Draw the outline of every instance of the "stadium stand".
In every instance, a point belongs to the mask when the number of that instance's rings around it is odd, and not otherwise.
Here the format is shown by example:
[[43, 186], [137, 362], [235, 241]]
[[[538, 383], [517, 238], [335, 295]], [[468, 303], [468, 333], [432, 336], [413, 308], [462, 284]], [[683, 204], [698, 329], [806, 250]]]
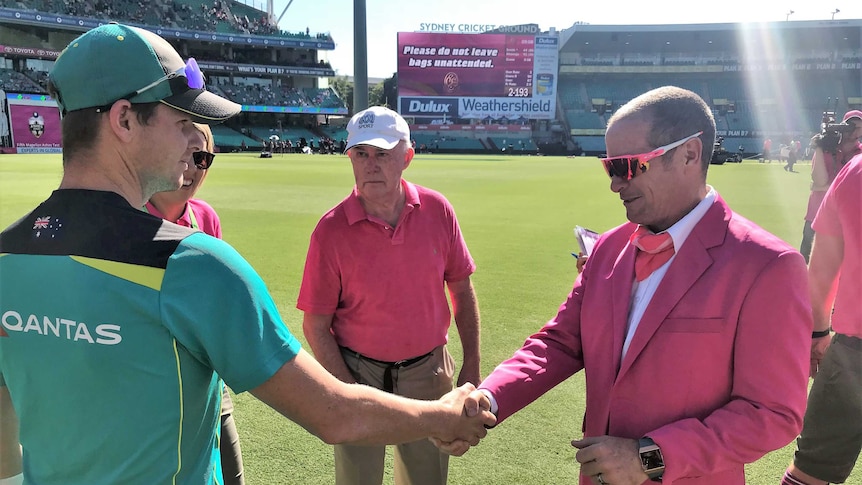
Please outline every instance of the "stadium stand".
[[321, 125], [319, 128], [322, 134], [327, 137], [331, 139], [339, 141], [342, 140], [346, 140], [348, 136], [348, 133], [345, 126], [325, 125]]
[[304, 88], [305, 95], [310, 101], [311, 105], [330, 108], [337, 107], [346, 107], [343, 102], [331, 88], [319, 89], [321, 88]]
[[22, 73], [16, 71], [11, 69], [2, 68], [0, 71], [0, 88], [8, 92], [19, 93], [46, 93], [45, 89], [37, 82]]
[[[559, 118], [570, 132], [569, 147], [577, 143], [587, 154], [604, 154], [603, 127], [607, 120], [620, 105], [649, 89], [670, 84], [690, 89], [702, 96], [713, 109], [719, 136], [723, 137], [726, 150], [737, 151], [741, 145], [747, 155], [757, 155], [766, 137], [780, 144], [795, 139], [806, 141], [817, 131], [824, 111], [842, 112], [862, 106], [859, 72], [862, 67], [859, 52], [862, 20], [849, 20], [839, 25], [824, 21], [803, 21], [788, 23], [607, 26], [577, 24], [561, 32], [559, 100]], [[746, 38], [757, 39], [756, 45], [745, 46]]]
[[295, 88], [272, 86], [268, 84], [253, 83], [244, 85], [234, 84], [221, 84], [217, 87], [228, 98], [238, 103], [246, 105], [291, 106], [307, 106], [314, 105]]
[[[62, 49], [83, 31], [105, 21], [120, 21], [162, 30], [165, 37], [185, 56], [196, 58], [206, 76], [208, 89], [244, 105], [244, 113], [216, 131], [215, 138], [220, 150], [226, 151], [241, 148], [258, 149], [264, 140], [248, 127], [277, 126], [285, 136], [318, 140], [323, 135], [305, 128], [326, 122], [327, 116], [348, 114], [346, 104], [331, 88], [321, 87], [324, 78], [336, 75], [331, 65], [320, 57], [320, 50], [334, 49], [334, 41], [328, 33], [313, 33], [308, 30], [292, 32], [278, 30], [265, 12], [232, 0], [0, 0], [0, 8], [6, 10], [0, 34], [0, 88], [9, 93], [46, 95], [47, 74]], [[216, 43], [213, 35], [199, 36], [202, 32], [221, 35]]]
[[311, 34], [308, 30], [304, 32], [290, 32], [281, 30], [270, 21], [265, 13], [254, 8], [233, 0], [215, 0], [210, 2], [197, 0], [150, 0], [146, 1], [128, 0], [34, 0], [23, 1], [1, 0], [0, 7], [4, 7], [51, 13], [57, 13], [80, 17], [132, 22], [145, 25], [166, 26], [211, 32], [231, 33], [303, 39], [319, 39], [332, 40], [330, 35], [326, 33]]
[[[417, 146], [424, 145], [426, 150], [498, 153], [511, 144], [514, 151], [524, 144], [524, 152], [560, 145], [565, 153], [603, 154], [605, 150], [603, 136], [607, 121], [623, 103], [650, 89], [670, 83], [698, 92], [714, 110], [719, 136], [724, 137], [727, 148], [755, 155], [767, 136], [780, 144], [791, 139], [807, 139], [818, 130], [822, 112], [862, 108], [862, 86], [858, 74], [862, 69], [862, 20], [843, 20], [839, 22], [807, 21], [754, 24], [642, 25], [613, 26], [578, 23], [560, 32], [556, 120], [523, 120], [527, 131], [496, 130], [495, 126], [518, 122], [503, 119], [455, 120], [460, 124], [480, 121], [489, 127], [483, 131], [467, 125], [452, 125], [448, 118], [421, 120], [425, 127], [413, 129]], [[216, 133], [218, 146], [228, 149], [238, 146], [257, 147], [274, 132], [290, 139], [342, 139], [347, 135], [326, 117], [348, 115], [346, 103], [320, 79], [336, 75], [318, 51], [334, 48], [334, 42], [323, 47], [255, 47], [244, 39], [233, 42], [205, 42], [178, 36], [170, 39], [184, 55], [197, 58], [208, 78], [208, 88], [244, 105], [245, 112]], [[0, 0], [0, 8], [74, 16], [81, 19], [116, 20], [196, 32], [236, 34], [256, 38], [332, 41], [330, 34], [279, 30], [265, 12], [233, 0]], [[80, 32], [57, 28], [46, 16], [40, 25], [5, 23], [0, 31], [0, 44], [20, 48], [20, 52], [0, 51], [0, 88], [11, 93], [45, 94], [46, 73], [59, 51]], [[746, 45], [746, 39], [757, 39], [756, 45]]]
[[257, 148], [261, 146], [260, 141], [254, 139], [223, 125], [213, 125], [211, 127], [215, 144], [220, 152], [232, 151], [240, 149], [244, 143], [246, 148]]
[[295, 142], [303, 138], [317, 142], [320, 136], [307, 129], [298, 127], [283, 127], [280, 129], [276, 127], [263, 127], [257, 126], [247, 128], [247, 134], [252, 137], [262, 141], [269, 139], [272, 135], [276, 135], [281, 139], [289, 139]]

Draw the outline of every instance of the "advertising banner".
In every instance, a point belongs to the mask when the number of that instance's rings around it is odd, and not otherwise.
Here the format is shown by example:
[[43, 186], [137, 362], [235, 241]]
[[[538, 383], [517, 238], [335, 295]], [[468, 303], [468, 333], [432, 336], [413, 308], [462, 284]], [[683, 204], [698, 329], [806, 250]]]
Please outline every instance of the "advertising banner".
[[399, 105], [402, 115], [438, 119], [510, 118], [524, 116], [530, 119], [553, 119], [555, 115], [559, 39], [552, 35], [477, 34], [456, 34], [417, 32], [400, 32], [398, 36], [398, 85]]
[[47, 95], [33, 94], [19, 94], [7, 93], [6, 97], [10, 119], [12, 142], [18, 153], [61, 153], [61, 131], [59, 110], [54, 100]]

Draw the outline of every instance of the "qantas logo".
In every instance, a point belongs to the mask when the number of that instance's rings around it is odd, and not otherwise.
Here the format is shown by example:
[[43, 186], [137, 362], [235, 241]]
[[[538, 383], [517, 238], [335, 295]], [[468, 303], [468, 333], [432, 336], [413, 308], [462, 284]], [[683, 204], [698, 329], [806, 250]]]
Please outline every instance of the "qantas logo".
[[47, 337], [77, 342], [85, 342], [90, 344], [107, 345], [116, 345], [122, 342], [121, 326], [116, 324], [102, 323], [97, 325], [80, 322], [67, 318], [21, 313], [10, 310], [4, 312], [0, 318], [0, 337], [9, 337], [7, 331], [25, 334], [36, 334]]

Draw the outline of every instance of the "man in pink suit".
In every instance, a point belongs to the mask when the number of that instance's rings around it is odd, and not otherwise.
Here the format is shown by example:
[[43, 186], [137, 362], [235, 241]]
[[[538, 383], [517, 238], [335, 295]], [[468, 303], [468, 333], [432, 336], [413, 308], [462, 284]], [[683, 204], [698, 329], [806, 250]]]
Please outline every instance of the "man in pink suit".
[[[716, 128], [710, 109], [696, 93], [674, 87], [664, 87], [642, 94], [619, 109], [609, 121], [606, 136], [608, 158], [602, 160], [611, 179], [610, 189], [622, 199], [629, 222], [602, 235], [558, 314], [483, 381], [467, 406], [490, 408], [501, 422], [577, 372], [586, 371], [586, 409], [582, 439], [575, 441], [581, 484], [634, 485], [659, 480], [666, 485], [744, 485], [744, 465], [790, 443], [801, 428], [806, 399], [812, 326], [805, 262], [797, 250], [734, 212], [706, 181]], [[657, 259], [655, 272], [640, 274], [651, 266], [638, 253]], [[446, 449], [463, 451], [457, 443], [437, 443]], [[653, 256], [637, 246], [647, 249], [668, 251]], [[657, 237], [666, 241], [655, 244], [647, 240]]]

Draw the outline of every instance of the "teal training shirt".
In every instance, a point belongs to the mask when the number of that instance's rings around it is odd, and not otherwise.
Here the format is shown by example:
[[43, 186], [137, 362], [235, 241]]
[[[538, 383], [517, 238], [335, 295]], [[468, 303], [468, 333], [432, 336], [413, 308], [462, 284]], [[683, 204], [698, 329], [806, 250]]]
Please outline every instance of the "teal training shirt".
[[221, 484], [217, 434], [221, 398], [220, 376], [238, 393], [259, 386], [299, 352], [300, 345], [286, 328], [261, 278], [228, 244], [198, 231], [172, 224], [133, 208], [116, 193], [81, 190], [58, 190], [42, 205], [0, 234], [0, 385], [7, 386], [20, 422], [20, 438], [24, 451], [24, 477], [27, 484]]

